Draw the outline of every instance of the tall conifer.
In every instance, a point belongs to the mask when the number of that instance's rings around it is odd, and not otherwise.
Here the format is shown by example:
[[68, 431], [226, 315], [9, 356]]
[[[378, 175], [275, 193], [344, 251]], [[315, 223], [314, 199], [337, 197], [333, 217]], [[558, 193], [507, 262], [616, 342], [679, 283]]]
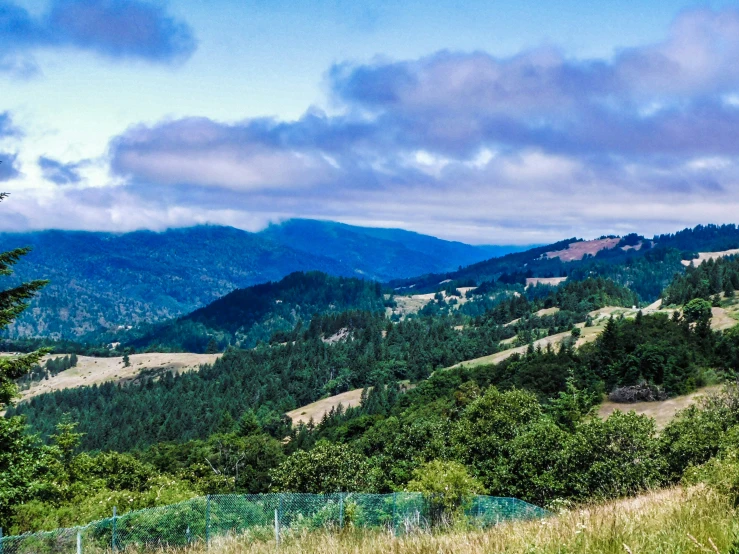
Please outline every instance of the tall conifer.
[[[17, 394], [17, 387], [14, 381], [29, 371], [45, 352], [37, 351], [32, 353], [18, 356], [6, 356], [0, 358], [0, 409], [5, 408]], [[48, 281], [35, 280], [4, 290], [0, 291], [0, 330], [4, 329], [14, 321], [28, 306], [30, 300]], [[30, 248], [18, 248], [13, 250], [0, 253], [0, 276], [7, 277], [12, 275], [12, 268], [22, 257], [30, 252]], [[8, 196], [4, 193], [0, 193], [0, 201]]]

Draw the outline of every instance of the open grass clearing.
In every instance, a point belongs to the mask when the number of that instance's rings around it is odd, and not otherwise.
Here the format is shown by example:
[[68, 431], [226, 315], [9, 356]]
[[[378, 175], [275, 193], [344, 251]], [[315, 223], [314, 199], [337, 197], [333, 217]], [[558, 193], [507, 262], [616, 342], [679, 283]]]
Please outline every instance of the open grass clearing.
[[582, 260], [585, 255], [589, 255], [593, 256], [602, 250], [611, 249], [617, 246], [621, 239], [617, 238], [607, 238], [575, 242], [569, 244], [567, 248], [557, 251], [550, 251], [545, 253], [543, 257], [550, 258], [558, 258], [563, 262]]
[[451, 295], [444, 291], [437, 293], [429, 293], [412, 295], [396, 296], [394, 298], [397, 306], [394, 308], [386, 308], [386, 314], [389, 317], [396, 313], [402, 317], [418, 312], [435, 299], [436, 294], [441, 294], [444, 300], [448, 302], [452, 300], [456, 300], [456, 306], [461, 306], [470, 300], [465, 296], [467, 292], [475, 289], [477, 287], [461, 287], [457, 289], [462, 296]]
[[639, 415], [645, 415], [654, 419], [659, 429], [664, 428], [675, 416], [680, 411], [696, 403], [702, 397], [713, 392], [718, 392], [722, 387], [716, 386], [704, 387], [690, 394], [669, 399], [664, 401], [650, 402], [624, 403], [616, 403], [607, 400], [599, 406], [598, 415], [602, 418], [606, 418], [613, 414], [616, 410], [626, 413], [632, 411]]
[[345, 408], [360, 406], [362, 389], [355, 389], [317, 401], [287, 413], [286, 415], [292, 419], [294, 426], [301, 422], [307, 423], [312, 419], [317, 425], [321, 421], [324, 415], [330, 412], [332, 408], [337, 408], [340, 404]]
[[[220, 354], [164, 353], [149, 353], [129, 355], [130, 367], [125, 367], [122, 357], [103, 358], [83, 356], [78, 356], [78, 365], [52, 377], [33, 383], [29, 389], [22, 391], [22, 401], [38, 395], [65, 389], [111, 382], [129, 381], [133, 379], [144, 370], [159, 369], [178, 373], [186, 371], [199, 369], [200, 365], [211, 364], [222, 355]], [[66, 356], [63, 354], [54, 354], [48, 357], [55, 358]]]
[[686, 267], [692, 264], [697, 266], [708, 260], [713, 260], [724, 257], [729, 256], [739, 255], [739, 249], [731, 249], [731, 250], [712, 252], [702, 252], [698, 253], [698, 258], [691, 260], [682, 260], [681, 263]]

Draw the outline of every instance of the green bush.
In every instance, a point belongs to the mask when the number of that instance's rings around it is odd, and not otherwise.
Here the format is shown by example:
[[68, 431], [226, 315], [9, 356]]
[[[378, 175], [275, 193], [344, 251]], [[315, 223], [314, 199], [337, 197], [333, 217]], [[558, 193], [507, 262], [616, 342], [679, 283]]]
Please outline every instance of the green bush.
[[483, 485], [475, 478], [469, 475], [466, 467], [458, 462], [451, 461], [433, 460], [416, 469], [413, 474], [414, 478], [406, 485], [407, 491], [423, 493], [429, 503], [433, 513], [451, 517], [457, 515], [470, 506], [474, 496], [485, 492]]

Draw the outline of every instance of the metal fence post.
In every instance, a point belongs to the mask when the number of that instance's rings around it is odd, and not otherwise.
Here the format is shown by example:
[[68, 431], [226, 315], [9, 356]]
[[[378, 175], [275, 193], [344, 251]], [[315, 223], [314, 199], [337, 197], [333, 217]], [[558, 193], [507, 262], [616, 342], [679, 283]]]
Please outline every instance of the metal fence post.
[[0, 554], [4, 553], [3, 552], [3, 531], [1, 526], [0, 528]]
[[211, 499], [211, 495], [207, 495], [206, 502], [206, 519], [205, 532], [206, 548], [209, 548], [210, 542], [210, 515]]
[[112, 529], [112, 536], [111, 543], [112, 551], [115, 552], [116, 550], [116, 529], [117, 511], [117, 507], [114, 506], [113, 510]]
[[344, 499], [345, 493], [340, 493], [339, 506], [339, 517], [340, 529], [343, 529], [344, 523]]
[[284, 498], [284, 493], [280, 493], [279, 496], [279, 500], [278, 507], [279, 505], [278, 518], [279, 516], [278, 522], [281, 528], [281, 526], [284, 514], [284, 509], [283, 502], [284, 504], [283, 496]]
[[394, 536], [397, 536], [397, 494], [395, 491], [393, 494], [393, 528]]
[[275, 508], [274, 517], [274, 527], [275, 539], [277, 547], [279, 547], [280, 543], [280, 531], [279, 514], [279, 510]]
[[82, 544], [81, 531], [78, 531], [77, 534], [77, 554], [82, 554]]

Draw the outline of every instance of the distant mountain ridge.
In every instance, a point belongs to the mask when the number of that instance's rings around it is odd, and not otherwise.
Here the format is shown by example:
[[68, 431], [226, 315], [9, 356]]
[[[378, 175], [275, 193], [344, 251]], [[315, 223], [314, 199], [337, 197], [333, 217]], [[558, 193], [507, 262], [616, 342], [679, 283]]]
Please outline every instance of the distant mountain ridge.
[[370, 229], [322, 221], [292, 220], [257, 233], [221, 226], [201, 226], [168, 230], [163, 232], [139, 231], [124, 234], [58, 230], [24, 233], [0, 233], [0, 251], [28, 245], [34, 249], [16, 268], [15, 280], [38, 278], [51, 279], [51, 284], [33, 301], [32, 308], [9, 329], [12, 337], [45, 336], [56, 338], [75, 338], [94, 331], [174, 318], [204, 306], [236, 289], [280, 279], [293, 272], [318, 270], [334, 276], [357, 277], [382, 281], [453, 270], [473, 262], [489, 258], [492, 252], [513, 251], [517, 247], [482, 247], [447, 241], [397, 229]]
[[[652, 239], [633, 233], [620, 237], [610, 236], [590, 241], [574, 238], [565, 239], [559, 242], [474, 263], [454, 271], [397, 280], [389, 284], [399, 292], [436, 290], [440, 282], [450, 281], [459, 286], [470, 286], [488, 282], [501, 281], [505, 283], [525, 283], [527, 278], [565, 277], [578, 280], [596, 276], [609, 278], [620, 284], [627, 286], [646, 301], [654, 301], [676, 274], [684, 272], [682, 261], [697, 258], [699, 252], [725, 251], [734, 248], [739, 248], [739, 230], [735, 224], [720, 225], [708, 224], [686, 229], [672, 234], [655, 235]], [[602, 247], [585, 256], [563, 259], [558, 255], [569, 250], [573, 245], [578, 248], [589, 243], [599, 243]], [[603, 247], [604, 242], [610, 243], [609, 247]], [[619, 239], [609, 241], [603, 239]]]
[[530, 247], [502, 246], [474, 246], [458, 242], [446, 241], [434, 237], [400, 229], [357, 227], [335, 222], [298, 219], [293, 219], [278, 225], [271, 225], [259, 234], [277, 242], [314, 255], [334, 258], [353, 267], [371, 266], [375, 274], [370, 277], [380, 281], [387, 281], [397, 277], [390, 277], [402, 271], [410, 271], [406, 278], [434, 272], [433, 267], [447, 266], [451, 270], [487, 259], [523, 250]]

